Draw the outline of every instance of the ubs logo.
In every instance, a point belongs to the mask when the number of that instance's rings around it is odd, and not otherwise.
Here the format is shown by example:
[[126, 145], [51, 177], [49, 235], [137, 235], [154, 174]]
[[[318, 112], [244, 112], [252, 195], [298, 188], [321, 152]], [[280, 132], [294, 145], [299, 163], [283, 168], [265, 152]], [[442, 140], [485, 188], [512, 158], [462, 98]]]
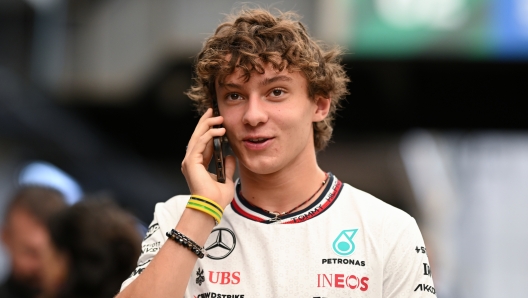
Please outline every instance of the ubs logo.
[[[230, 284], [239, 284], [240, 282], [240, 272], [217, 272], [209, 271], [209, 281], [214, 284], [223, 284], [221, 285]], [[215, 277], [216, 274], [216, 279]]]
[[207, 242], [206, 241], [205, 249], [207, 252], [206, 256], [210, 259], [219, 260], [223, 259], [230, 255], [235, 248], [236, 244], [236, 238], [234, 233], [232, 230], [225, 228], [219, 228], [213, 230], [210, 235]]

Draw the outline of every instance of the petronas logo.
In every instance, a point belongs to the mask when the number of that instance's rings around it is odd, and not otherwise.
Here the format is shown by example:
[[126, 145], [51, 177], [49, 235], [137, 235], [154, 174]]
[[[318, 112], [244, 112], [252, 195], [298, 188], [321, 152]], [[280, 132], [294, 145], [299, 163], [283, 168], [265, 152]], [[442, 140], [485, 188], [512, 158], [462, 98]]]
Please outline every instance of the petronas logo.
[[353, 237], [354, 237], [358, 230], [359, 229], [352, 229], [348, 230], [343, 230], [336, 238], [333, 243], [333, 248], [334, 252], [341, 256], [347, 256], [353, 253], [355, 249], [355, 245], [353, 241]]

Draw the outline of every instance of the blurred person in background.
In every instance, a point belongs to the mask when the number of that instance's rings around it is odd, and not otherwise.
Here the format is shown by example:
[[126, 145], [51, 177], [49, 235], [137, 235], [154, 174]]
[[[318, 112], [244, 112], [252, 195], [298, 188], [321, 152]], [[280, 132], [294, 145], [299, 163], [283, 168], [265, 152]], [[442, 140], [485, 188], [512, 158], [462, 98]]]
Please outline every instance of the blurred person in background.
[[[325, 148], [331, 136], [335, 111], [347, 92], [346, 84], [349, 80], [340, 62], [341, 51], [315, 42], [294, 13], [280, 13], [277, 17], [263, 9], [242, 9], [218, 27], [213, 35], [207, 39], [196, 61], [194, 83], [188, 94], [196, 103], [202, 115], [189, 141], [182, 167], [191, 195], [177, 196], [156, 206], [153, 221], [143, 243], [146, 252], [140, 257], [137, 268], [123, 284], [119, 297], [349, 297], [434, 297], [435, 293], [424, 243], [416, 221], [406, 213], [342, 182], [330, 172], [323, 171], [317, 163], [316, 152]], [[226, 136], [238, 160], [239, 180], [233, 181], [236, 164], [233, 155], [225, 159], [226, 183], [217, 182], [217, 177], [207, 171], [213, 152], [213, 138]], [[214, 115], [212, 109], [216, 97], [221, 116]]]
[[52, 246], [44, 254], [42, 270], [44, 292], [42, 297], [48, 298], [85, 297], [102, 298], [115, 296], [119, 290], [121, 283], [135, 267], [135, 263], [141, 252], [141, 236], [137, 228], [137, 221], [133, 216], [107, 199], [92, 198], [88, 197], [56, 215], [49, 223]]
[[0, 297], [36, 297], [41, 288], [43, 278], [42, 274], [43, 258], [44, 252], [50, 249], [51, 242], [47, 224], [51, 217], [67, 207], [64, 197], [59, 191], [48, 187], [32, 185], [26, 185], [19, 188], [14, 194], [6, 210], [5, 221], [2, 230], [2, 241], [10, 257], [12, 266], [11, 272], [6, 282], [0, 288]]

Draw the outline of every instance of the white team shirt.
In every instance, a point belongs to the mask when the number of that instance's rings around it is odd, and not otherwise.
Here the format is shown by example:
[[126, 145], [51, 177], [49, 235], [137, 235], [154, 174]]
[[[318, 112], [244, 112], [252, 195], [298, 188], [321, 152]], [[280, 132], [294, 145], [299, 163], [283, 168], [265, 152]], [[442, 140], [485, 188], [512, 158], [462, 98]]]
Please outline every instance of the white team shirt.
[[[185, 293], [185, 297], [194, 298], [317, 297], [335, 298], [342, 297], [436, 297], [425, 247], [421, 234], [415, 220], [406, 213], [342, 182], [329, 173], [329, 180], [323, 192], [314, 203], [302, 210], [289, 214], [279, 221], [273, 221], [273, 217], [253, 207], [239, 197], [239, 183], [232, 203], [225, 208], [221, 223], [214, 228], [205, 245], [208, 254], [196, 263]], [[187, 194], [156, 204], [153, 221], [142, 244], [142, 254], [138, 261], [138, 267], [122, 285], [122, 290], [140, 274], [167, 240], [166, 233], [175, 227], [189, 199]]]

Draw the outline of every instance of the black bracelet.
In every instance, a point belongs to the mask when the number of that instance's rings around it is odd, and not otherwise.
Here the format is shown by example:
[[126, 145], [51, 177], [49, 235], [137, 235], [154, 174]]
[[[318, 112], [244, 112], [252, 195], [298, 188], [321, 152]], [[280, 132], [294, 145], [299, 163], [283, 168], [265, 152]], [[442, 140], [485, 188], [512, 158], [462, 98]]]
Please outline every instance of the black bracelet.
[[187, 248], [197, 255], [201, 260], [204, 257], [206, 253], [205, 249], [196, 244], [196, 243], [181, 233], [177, 231], [174, 229], [170, 230], [172, 231], [166, 233], [167, 237], [173, 240], [177, 243]]

